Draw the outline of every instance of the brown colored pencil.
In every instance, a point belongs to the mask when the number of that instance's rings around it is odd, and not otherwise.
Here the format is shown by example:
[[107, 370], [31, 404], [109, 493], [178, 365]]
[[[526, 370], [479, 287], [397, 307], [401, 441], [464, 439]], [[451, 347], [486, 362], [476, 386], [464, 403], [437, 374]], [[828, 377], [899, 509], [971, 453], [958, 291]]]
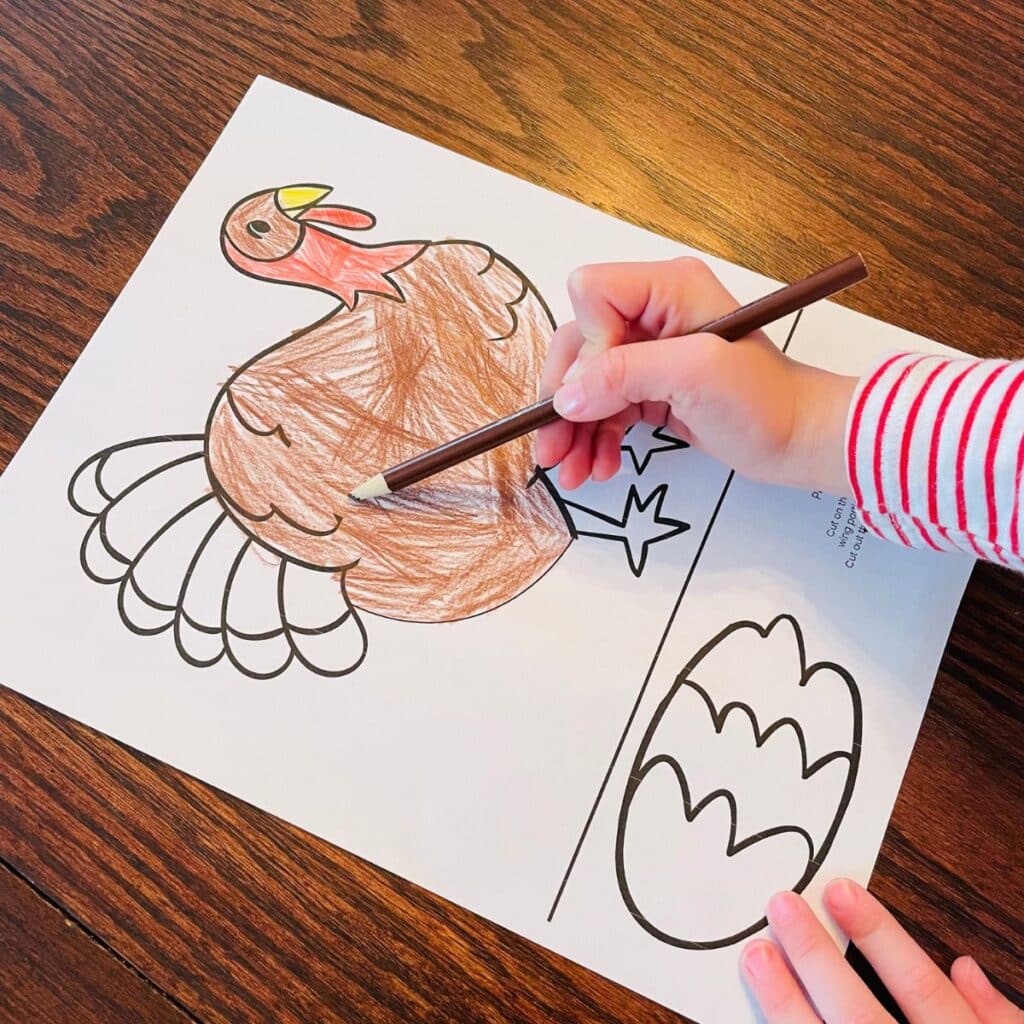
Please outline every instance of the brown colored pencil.
[[[551, 398], [546, 398], [501, 419], [418, 455], [370, 478], [354, 490], [351, 496], [359, 500], [376, 498], [398, 491], [559, 419]], [[854, 254], [799, 281], [784, 287], [705, 325], [695, 328], [691, 333], [713, 333], [728, 341], [736, 340], [813, 303], [831, 296], [864, 279], [868, 272], [860, 254]]]

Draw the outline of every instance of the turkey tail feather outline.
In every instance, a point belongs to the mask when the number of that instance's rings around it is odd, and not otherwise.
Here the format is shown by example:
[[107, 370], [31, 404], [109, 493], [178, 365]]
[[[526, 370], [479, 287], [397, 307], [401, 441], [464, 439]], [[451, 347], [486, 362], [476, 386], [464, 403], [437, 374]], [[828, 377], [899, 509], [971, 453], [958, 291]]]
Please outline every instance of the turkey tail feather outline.
[[273, 679], [295, 662], [319, 676], [339, 677], [354, 671], [364, 660], [368, 643], [365, 627], [346, 596], [343, 577], [334, 569], [301, 564], [267, 550], [241, 528], [212, 489], [205, 465], [205, 437], [200, 433], [141, 438], [113, 445], [91, 456], [73, 473], [66, 495], [73, 510], [91, 519], [80, 546], [80, 566], [91, 581], [117, 588], [116, 610], [125, 627], [140, 637], [170, 632], [180, 657], [192, 667], [210, 667], [225, 658], [240, 672], [253, 679]]

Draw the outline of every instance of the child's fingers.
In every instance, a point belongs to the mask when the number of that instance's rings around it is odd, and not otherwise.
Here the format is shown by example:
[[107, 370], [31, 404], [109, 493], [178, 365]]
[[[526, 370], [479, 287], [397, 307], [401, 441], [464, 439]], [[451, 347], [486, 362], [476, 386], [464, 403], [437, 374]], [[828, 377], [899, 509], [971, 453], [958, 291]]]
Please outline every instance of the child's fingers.
[[[555, 331], [551, 341], [539, 385], [539, 398], [549, 397], [559, 387], [567, 371], [576, 359], [582, 343], [582, 336], [575, 322], [567, 322]], [[536, 436], [536, 460], [541, 467], [549, 468], [559, 463], [571, 448], [574, 433], [571, 425], [561, 421], [539, 429]]]
[[847, 879], [838, 879], [826, 888], [824, 902], [831, 915], [864, 955], [912, 1024], [923, 1024], [939, 1020], [946, 1024], [972, 1024], [974, 1017], [972, 1011], [954, 985], [883, 906], [860, 886]]
[[536, 433], [535, 456], [538, 465], [546, 469], [554, 466], [561, 462], [572, 446], [574, 434], [574, 424], [565, 420], [560, 420], [542, 428]]
[[580, 267], [570, 275], [568, 285], [570, 298], [585, 344], [585, 352], [590, 356], [626, 341], [628, 325], [633, 325], [633, 333], [648, 339], [684, 335], [736, 308], [738, 304], [705, 264], [690, 256], [667, 261], [596, 264]]
[[583, 337], [577, 321], [569, 321], [556, 329], [552, 336], [539, 383], [539, 395], [543, 398], [551, 395], [561, 385], [568, 370], [576, 360], [583, 342]]
[[677, 439], [690, 445], [694, 444], [693, 436], [687, 425], [670, 413], [666, 419], [665, 426], [668, 432]]
[[756, 940], [748, 945], [743, 952], [741, 962], [743, 973], [768, 1024], [820, 1024], [820, 1019], [811, 1007], [784, 959], [774, 945], [766, 940]]
[[768, 921], [801, 982], [825, 1021], [855, 1020], [864, 1024], [893, 1024], [892, 1019], [883, 1009], [840, 952], [836, 944], [804, 901], [791, 891], [773, 896], [768, 906]]
[[591, 476], [594, 480], [600, 482], [606, 481], [616, 474], [621, 465], [621, 454], [622, 432], [613, 425], [609, 425], [609, 421], [604, 421], [599, 426], [594, 437], [594, 458]]
[[728, 343], [712, 335], [696, 335], [686, 338], [669, 338], [616, 347], [597, 356], [585, 363], [578, 374], [555, 392], [555, 408], [563, 418], [579, 422], [606, 418], [620, 412], [629, 405], [647, 402], [669, 402], [681, 396], [688, 398], [700, 393], [701, 387], [714, 377], [720, 364], [719, 356]]
[[561, 461], [558, 480], [561, 489], [572, 490], [578, 487], [588, 479], [593, 467], [593, 440], [597, 427], [596, 423], [575, 424], [572, 447]]
[[[604, 410], [576, 416], [564, 403], [559, 412], [575, 421], [606, 419], [625, 410], [632, 402], [615, 393], [616, 356], [604, 351], [634, 337], [658, 337], [680, 335], [737, 307], [733, 298], [704, 263], [691, 258], [649, 263], [596, 264], [575, 270], [569, 280], [570, 298], [578, 318], [562, 326], [554, 333], [541, 379], [540, 393], [543, 397], [556, 391], [569, 372], [572, 380], [604, 373], [607, 380], [596, 396]], [[584, 479], [594, 470], [601, 480], [614, 473], [620, 461], [610, 426], [605, 428], [595, 448], [592, 435], [584, 436], [561, 423], [540, 429], [536, 442], [537, 461], [544, 467], [555, 465], [590, 442], [589, 462]], [[696, 364], [702, 342], [697, 341], [688, 353], [665, 363], [663, 350], [645, 353], [641, 358], [628, 358], [639, 376], [632, 389], [643, 393], [638, 399], [646, 420], [663, 425], [668, 412], [665, 403], [670, 396], [664, 381], [674, 379], [673, 367], [679, 363]], [[573, 458], [573, 468], [581, 472], [587, 460], [581, 449]], [[613, 361], [594, 371], [590, 365], [596, 354]], [[575, 481], [578, 473], [571, 470], [567, 479]], [[646, 349], [651, 342], [641, 342], [637, 347]]]
[[953, 983], [976, 1015], [981, 1024], [1024, 1024], [1024, 1011], [1016, 1007], [994, 987], [981, 968], [973, 958], [965, 956], [957, 959], [952, 966], [951, 975]]
[[641, 405], [641, 419], [646, 423], [655, 427], [662, 427], [666, 425], [669, 412], [668, 404], [663, 402], [644, 401]]
[[594, 440], [594, 461], [592, 475], [595, 481], [606, 481], [617, 473], [621, 465], [621, 448], [625, 432], [639, 420], [640, 412], [636, 406], [631, 406], [617, 415], [599, 423]]

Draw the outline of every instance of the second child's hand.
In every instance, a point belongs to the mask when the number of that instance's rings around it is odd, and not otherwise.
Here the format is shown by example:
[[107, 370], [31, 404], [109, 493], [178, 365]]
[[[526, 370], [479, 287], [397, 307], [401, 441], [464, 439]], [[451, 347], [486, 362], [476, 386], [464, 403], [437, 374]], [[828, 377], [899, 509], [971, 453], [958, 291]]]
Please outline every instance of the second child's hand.
[[[767, 917], [778, 946], [763, 938], [747, 944], [742, 955], [742, 970], [768, 1024], [896, 1024], [840, 952], [839, 948], [802, 898], [792, 893], [780, 893], [769, 902]], [[911, 1024], [1024, 1024], [1024, 1013], [998, 992], [975, 961], [965, 956], [954, 962], [949, 978], [940, 970], [881, 903], [854, 882], [842, 878], [829, 884], [823, 897], [827, 910], [868, 961]]]

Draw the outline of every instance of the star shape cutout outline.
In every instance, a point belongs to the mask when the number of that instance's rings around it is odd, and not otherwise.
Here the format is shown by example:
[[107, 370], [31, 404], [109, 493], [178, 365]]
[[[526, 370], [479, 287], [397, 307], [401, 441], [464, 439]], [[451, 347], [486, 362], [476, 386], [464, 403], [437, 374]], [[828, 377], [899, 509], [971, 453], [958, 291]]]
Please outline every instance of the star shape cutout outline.
[[576, 509], [624, 531], [633, 514], [646, 512], [653, 503], [653, 509], [649, 516], [651, 523], [666, 527], [663, 531], [640, 542], [640, 553], [637, 559], [628, 533], [618, 534], [582, 529], [574, 525], [576, 535], [617, 541], [623, 544], [631, 572], [636, 578], [640, 577], [645, 567], [651, 545], [669, 539], [689, 530], [691, 524], [662, 514], [662, 508], [668, 492], [669, 483], [663, 483], [654, 489], [645, 499], [641, 499], [636, 484], [630, 484], [622, 516], [618, 518], [574, 502], [563, 500], [566, 507]]
[[[630, 442], [630, 436], [640, 424], [635, 424], [626, 434], [620, 450], [629, 454], [635, 468], [637, 475], [642, 475], [654, 455], [660, 452], [690, 448], [690, 444], [670, 434], [665, 426], [653, 428], [643, 447], [639, 456], [637, 450], [638, 446]], [[660, 445], [652, 443], [657, 440], [664, 443]]]

